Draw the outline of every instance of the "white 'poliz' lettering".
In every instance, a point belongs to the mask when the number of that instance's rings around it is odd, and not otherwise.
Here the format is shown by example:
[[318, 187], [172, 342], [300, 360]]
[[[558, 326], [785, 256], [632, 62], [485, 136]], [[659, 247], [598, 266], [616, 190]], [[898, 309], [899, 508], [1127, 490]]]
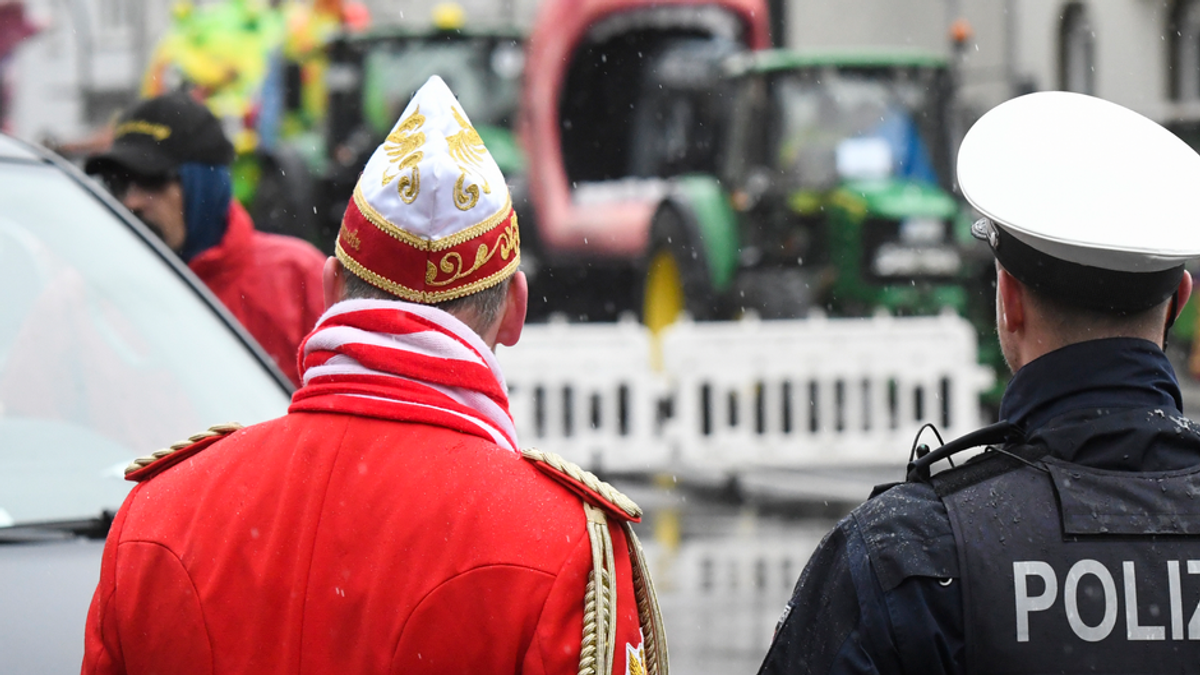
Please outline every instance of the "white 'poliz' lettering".
[[[1109, 635], [1115, 625], [1118, 613], [1115, 583], [1111, 574], [1100, 562], [1090, 559], [1084, 559], [1075, 563], [1067, 573], [1064, 591], [1064, 599], [1068, 623], [1077, 636], [1086, 641], [1093, 642], [1102, 640]], [[1095, 626], [1089, 626], [1083, 620], [1078, 611], [1078, 585], [1082, 578], [1089, 574], [1095, 576], [1100, 582], [1103, 589], [1105, 609], [1103, 619]]]
[[[1017, 642], [1029, 642], [1029, 612], [1042, 611], [1051, 607], [1057, 595], [1057, 580], [1053, 569], [1048, 563], [1040, 561], [1019, 561], [1013, 563], [1016, 603]], [[1027, 579], [1031, 574], [1043, 578], [1045, 589], [1042, 594], [1032, 598], [1028, 594]]]
[[[1188, 624], [1188, 640], [1200, 640], [1200, 604], [1198, 604]], [[1200, 561], [1189, 560], [1187, 565], [1189, 574], [1200, 574]]]
[[[1063, 605], [1069, 626], [1080, 639], [1089, 642], [1102, 641], [1111, 634], [1119, 617], [1117, 587], [1112, 573], [1101, 562], [1091, 559], [1077, 561], [1067, 572], [1063, 587]], [[1058, 581], [1055, 571], [1047, 562], [1035, 561], [1013, 561], [1016, 632], [1016, 642], [1028, 642], [1030, 638], [1029, 614], [1050, 609], [1058, 600]], [[1135, 562], [1123, 560], [1122, 571], [1125, 611], [1126, 639], [1132, 641], [1159, 641], [1167, 639], [1167, 627], [1163, 625], [1143, 625], [1140, 616]], [[1170, 635], [1172, 640], [1185, 640], [1184, 611], [1180, 561], [1166, 561], [1170, 614]], [[1079, 613], [1079, 596], [1081, 580], [1090, 575], [1097, 579], [1101, 587], [1104, 611], [1102, 619], [1095, 625], [1088, 625]], [[1200, 640], [1200, 604], [1197, 604], [1186, 625], [1186, 640]], [[1029, 592], [1029, 578], [1036, 576], [1042, 580], [1045, 589], [1039, 594], [1031, 596]], [[1200, 575], [1200, 560], [1188, 560], [1187, 568], [1188, 575]]]
[[1126, 617], [1127, 640], [1165, 640], [1165, 626], [1144, 626], [1140, 625], [1134, 562], [1124, 560], [1123, 565]]

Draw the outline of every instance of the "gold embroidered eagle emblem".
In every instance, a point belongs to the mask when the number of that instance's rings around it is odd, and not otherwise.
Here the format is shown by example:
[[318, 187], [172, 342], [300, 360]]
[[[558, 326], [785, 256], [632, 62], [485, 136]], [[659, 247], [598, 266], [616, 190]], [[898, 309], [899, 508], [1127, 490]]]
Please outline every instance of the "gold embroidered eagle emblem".
[[[419, 164], [423, 158], [422, 148], [427, 140], [425, 134], [419, 131], [426, 119], [421, 113], [418, 105], [411, 115], [399, 123], [387, 137], [383, 148], [391, 164], [397, 164], [396, 173], [389, 173], [386, 167], [382, 175], [382, 186], [386, 186], [400, 176], [397, 188], [400, 198], [409, 205], [417, 198], [420, 188], [420, 171]], [[410, 171], [409, 175], [399, 176], [405, 171]]]
[[478, 203], [480, 196], [480, 186], [474, 185], [463, 188], [468, 174], [483, 178], [482, 187], [484, 193], [491, 194], [490, 186], [483, 173], [483, 161], [488, 152], [481, 137], [475, 129], [453, 105], [450, 110], [460, 127], [460, 131], [446, 138], [450, 154], [455, 160], [462, 172], [455, 185], [454, 192], [455, 206], [464, 211], [474, 207]]

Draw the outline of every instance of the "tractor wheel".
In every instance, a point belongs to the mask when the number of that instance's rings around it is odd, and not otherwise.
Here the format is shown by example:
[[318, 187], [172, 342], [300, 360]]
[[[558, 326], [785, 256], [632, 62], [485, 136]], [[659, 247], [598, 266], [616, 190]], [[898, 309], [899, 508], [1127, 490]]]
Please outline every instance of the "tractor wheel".
[[684, 216], [676, 207], [664, 206], [657, 211], [651, 225], [650, 254], [646, 262], [642, 296], [642, 321], [655, 335], [675, 322], [685, 309], [696, 320], [709, 320], [720, 318], [719, 298], [712, 286], [703, 249], [699, 241], [696, 228], [688, 226]]
[[793, 319], [806, 317], [818, 292], [818, 282], [810, 271], [798, 268], [783, 269], [779, 268], [741, 270], [733, 283], [729, 300], [734, 316], [753, 312], [763, 319]]

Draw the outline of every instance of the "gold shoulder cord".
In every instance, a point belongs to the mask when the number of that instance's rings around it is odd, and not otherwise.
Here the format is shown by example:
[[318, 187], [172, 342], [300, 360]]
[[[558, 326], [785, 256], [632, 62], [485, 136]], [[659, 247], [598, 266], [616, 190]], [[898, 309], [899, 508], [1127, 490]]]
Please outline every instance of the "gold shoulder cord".
[[[593, 562], [592, 576], [587, 586], [585, 598], [583, 639], [580, 660], [579, 675], [612, 675], [616, 642], [615, 632], [617, 595], [613, 546], [604, 511], [584, 502]], [[668, 675], [667, 646], [663, 620], [642, 547], [629, 522], [623, 522], [628, 542], [639, 621], [643, 635], [647, 675]]]
[[667, 644], [663, 619], [642, 546], [633, 530], [631, 522], [626, 521], [624, 525], [629, 544], [633, 575], [633, 580], [640, 624], [643, 630], [647, 675], [668, 675], [669, 669]]
[[604, 511], [583, 501], [592, 553], [592, 574], [586, 589], [582, 645], [580, 658], [579, 675], [612, 675], [613, 660], [615, 647], [616, 585], [613, 546]]
[[[615, 633], [617, 592], [613, 545], [605, 511], [588, 503], [585, 498], [583, 502], [592, 554], [592, 572], [585, 594], [583, 637], [578, 675], [612, 675], [616, 645]], [[647, 675], [668, 675], [667, 645], [662, 617], [643, 550], [630, 522], [622, 520], [627, 540], [639, 621], [642, 634]], [[632, 500], [589, 472], [555, 454], [531, 448], [522, 450], [523, 458], [553, 469], [550, 475], [570, 478], [632, 519], [640, 518], [643, 512]]]
[[193, 445], [208, 438], [227, 435], [243, 428], [241, 424], [233, 422], [211, 426], [207, 431], [193, 435], [187, 439], [176, 442], [166, 449], [157, 451], [147, 456], [137, 458], [123, 471], [127, 476], [161, 459]]

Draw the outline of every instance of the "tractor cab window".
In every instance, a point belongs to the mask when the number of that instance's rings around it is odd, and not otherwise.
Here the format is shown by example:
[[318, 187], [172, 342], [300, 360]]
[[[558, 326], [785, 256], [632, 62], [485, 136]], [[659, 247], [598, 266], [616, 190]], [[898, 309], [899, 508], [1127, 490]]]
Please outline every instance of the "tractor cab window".
[[771, 164], [787, 184], [803, 189], [826, 190], [845, 179], [896, 178], [939, 184], [945, 179], [932, 159], [937, 156], [940, 123], [935, 112], [938, 87], [931, 77], [920, 77], [920, 70], [823, 68], [777, 73], [772, 80], [771, 104], [768, 116], [768, 146], [774, 154]]
[[635, 105], [631, 131], [632, 149], [628, 174], [640, 177], [666, 177], [692, 172], [714, 173], [719, 138], [724, 126], [725, 93], [719, 82], [719, 69], [724, 60], [741, 48], [737, 43], [723, 39], [697, 38], [682, 40], [666, 45], [648, 65], [639, 100]]
[[762, 124], [767, 106], [767, 83], [761, 75], [751, 75], [738, 80], [732, 88], [733, 101], [728, 133], [728, 142], [722, 150], [722, 179], [732, 187], [741, 187], [749, 175], [761, 171], [771, 163], [768, 157], [766, 127]]
[[574, 183], [606, 181], [632, 177], [664, 178], [689, 172], [712, 172], [720, 123], [721, 93], [714, 87], [719, 79], [719, 62], [740, 48], [743, 29], [738, 19], [718, 7], [680, 6], [621, 13], [593, 26], [576, 51], [568, 67], [559, 104], [559, 121], [563, 158], [568, 179]]
[[431, 75], [439, 75], [452, 90], [475, 126], [511, 127], [519, 94], [519, 80], [523, 64], [520, 44], [515, 40], [449, 35], [398, 40], [377, 44], [367, 52], [363, 64], [363, 110], [373, 132], [380, 137], [387, 134], [415, 92]]

